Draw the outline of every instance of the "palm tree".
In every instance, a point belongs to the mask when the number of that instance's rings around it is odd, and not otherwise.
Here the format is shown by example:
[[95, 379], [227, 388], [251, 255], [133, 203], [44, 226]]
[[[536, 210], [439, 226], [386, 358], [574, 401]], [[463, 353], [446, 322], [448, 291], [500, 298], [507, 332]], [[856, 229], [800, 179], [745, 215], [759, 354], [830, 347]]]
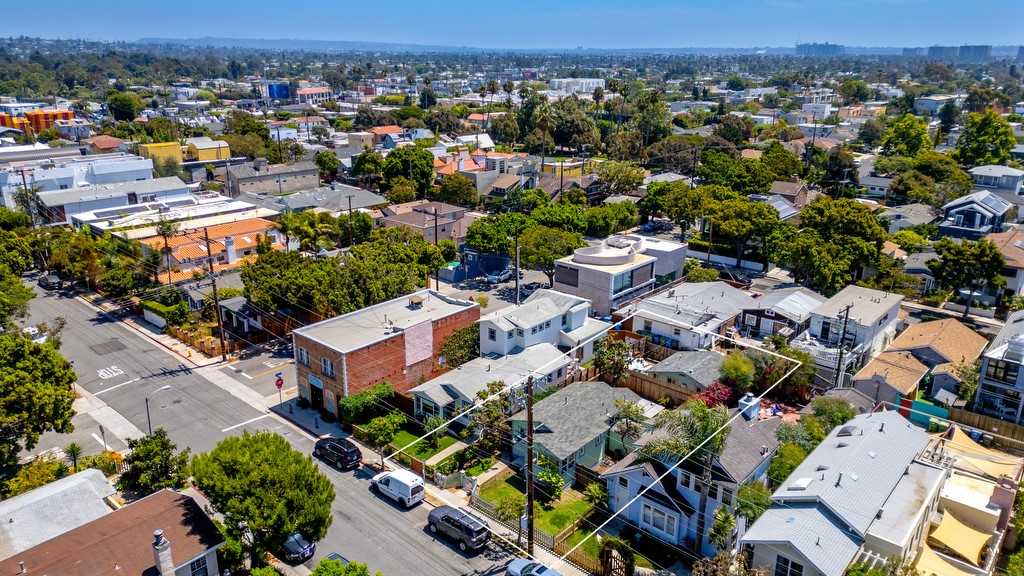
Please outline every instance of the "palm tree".
[[66, 456], [71, 460], [73, 469], [76, 474], [78, 470], [77, 463], [82, 454], [83, 450], [79, 444], [72, 442], [65, 447], [64, 451]]
[[595, 103], [595, 124], [598, 120], [598, 117], [600, 110], [601, 103], [604, 99], [604, 90], [601, 86], [597, 86], [594, 90], [592, 96]]
[[[616, 96], [621, 97], [619, 93], [620, 89], [620, 82], [614, 78], [609, 78], [606, 83], [608, 89], [610, 93]], [[618, 126], [616, 123], [616, 127]]]
[[533, 117], [533, 122], [536, 129], [540, 129], [543, 135], [542, 142], [542, 156], [541, 171], [543, 171], [544, 165], [546, 158], [546, 147], [549, 131], [554, 127], [555, 121], [554, 113], [549, 104], [545, 102], [536, 108]]
[[171, 221], [161, 215], [156, 228], [157, 235], [161, 236], [164, 241], [164, 247], [163, 251], [165, 255], [168, 279], [168, 286], [172, 283], [170, 259], [171, 254], [171, 250], [169, 246], [169, 238], [173, 236], [179, 231], [180, 225], [177, 221]]
[[285, 213], [280, 216], [278, 223], [278, 230], [284, 235], [285, 243], [285, 250], [288, 251], [291, 237], [295, 236], [301, 226], [301, 222], [302, 218], [299, 213]]
[[667, 432], [666, 436], [652, 440], [639, 449], [638, 457], [643, 460], [658, 460], [672, 465], [688, 457], [701, 464], [702, 472], [699, 489], [700, 493], [694, 549], [699, 554], [701, 549], [706, 526], [706, 513], [713, 461], [722, 451], [729, 429], [729, 416], [724, 406], [720, 405], [710, 408], [700, 400], [691, 400], [676, 410], [662, 412], [656, 417], [655, 426]]
[[487, 112], [486, 112], [484, 125], [485, 131], [489, 126], [489, 117], [491, 106], [493, 103], [493, 96], [500, 90], [500, 86], [496, 80], [492, 79], [487, 81], [486, 86], [486, 90], [490, 97]]
[[508, 109], [510, 113], [513, 111], [513, 103], [512, 96], [514, 88], [514, 84], [512, 80], [508, 79], [503, 82], [502, 86], [502, 90], [506, 93], [508, 98], [507, 102], [508, 106]]

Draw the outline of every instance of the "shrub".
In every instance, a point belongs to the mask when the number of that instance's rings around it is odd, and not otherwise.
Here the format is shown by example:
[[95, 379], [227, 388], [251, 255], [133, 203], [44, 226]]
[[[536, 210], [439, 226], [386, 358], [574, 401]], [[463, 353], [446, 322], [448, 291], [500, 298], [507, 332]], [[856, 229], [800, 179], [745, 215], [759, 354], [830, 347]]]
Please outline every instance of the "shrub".
[[376, 417], [384, 415], [391, 411], [390, 401], [394, 398], [394, 389], [389, 382], [382, 383], [363, 391], [338, 400], [338, 413], [341, 419], [351, 424], [364, 424]]

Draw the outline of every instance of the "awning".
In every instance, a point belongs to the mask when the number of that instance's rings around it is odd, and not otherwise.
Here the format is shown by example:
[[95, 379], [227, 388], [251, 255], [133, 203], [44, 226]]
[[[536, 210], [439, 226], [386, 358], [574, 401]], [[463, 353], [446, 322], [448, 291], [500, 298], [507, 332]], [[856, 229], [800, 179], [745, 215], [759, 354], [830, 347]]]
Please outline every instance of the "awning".
[[1023, 460], [998, 451], [987, 448], [977, 443], [957, 425], [953, 425], [945, 441], [945, 448], [956, 453], [958, 466], [970, 472], [997, 478], [1005, 476], [1017, 480], [1021, 464]]
[[955, 552], [974, 565], [980, 566], [980, 557], [990, 539], [991, 535], [976, 530], [958, 521], [950, 512], [946, 511], [938, 528], [929, 536], [929, 540]]
[[926, 544], [924, 544], [915, 567], [919, 573], [931, 576], [976, 576], [975, 572], [968, 572], [954, 565], [940, 556]]

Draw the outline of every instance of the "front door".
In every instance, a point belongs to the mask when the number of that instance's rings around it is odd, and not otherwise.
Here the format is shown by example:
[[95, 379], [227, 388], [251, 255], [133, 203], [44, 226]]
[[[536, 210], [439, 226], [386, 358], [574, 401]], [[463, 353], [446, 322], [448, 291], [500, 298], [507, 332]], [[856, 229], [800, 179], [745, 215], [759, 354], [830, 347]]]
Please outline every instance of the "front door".
[[318, 410], [324, 408], [324, 393], [322, 388], [318, 388], [314, 386], [310, 386], [310, 392], [311, 396], [310, 401], [312, 407]]
[[615, 510], [617, 511], [622, 509], [630, 500], [629, 493], [629, 479], [625, 476], [619, 476], [617, 481], [615, 495]]

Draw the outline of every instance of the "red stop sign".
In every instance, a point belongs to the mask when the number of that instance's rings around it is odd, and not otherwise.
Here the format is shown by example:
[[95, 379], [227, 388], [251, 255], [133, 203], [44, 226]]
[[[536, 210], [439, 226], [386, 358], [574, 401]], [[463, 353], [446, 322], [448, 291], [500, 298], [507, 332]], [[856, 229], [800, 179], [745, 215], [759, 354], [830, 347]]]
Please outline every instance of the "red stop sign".
[[284, 383], [283, 379], [279, 377], [278, 379], [277, 377], [275, 384], [278, 389], [282, 388]]

